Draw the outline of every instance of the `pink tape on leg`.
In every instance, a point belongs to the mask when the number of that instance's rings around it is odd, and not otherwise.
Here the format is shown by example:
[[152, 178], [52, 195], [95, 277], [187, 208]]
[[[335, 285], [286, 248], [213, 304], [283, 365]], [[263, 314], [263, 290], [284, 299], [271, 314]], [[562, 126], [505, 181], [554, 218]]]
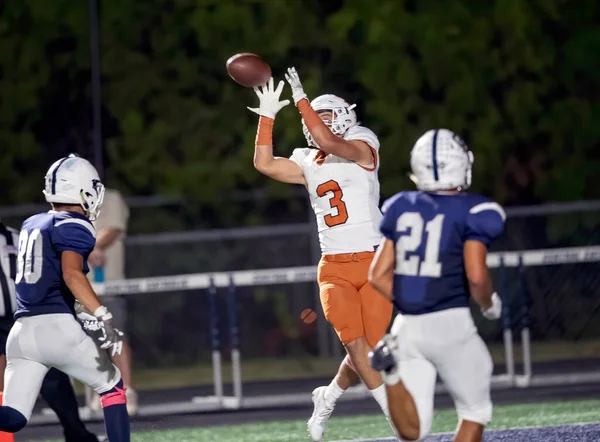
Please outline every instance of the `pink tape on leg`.
[[344, 363], [354, 371], [356, 372], [356, 370], [349, 356], [350, 355], [346, 355], [345, 360], [344, 358]]
[[108, 393], [101, 396], [101, 404], [102, 408], [104, 408], [115, 405], [127, 405], [126, 392], [125, 388], [122, 389], [116, 386], [113, 388], [117, 391]]

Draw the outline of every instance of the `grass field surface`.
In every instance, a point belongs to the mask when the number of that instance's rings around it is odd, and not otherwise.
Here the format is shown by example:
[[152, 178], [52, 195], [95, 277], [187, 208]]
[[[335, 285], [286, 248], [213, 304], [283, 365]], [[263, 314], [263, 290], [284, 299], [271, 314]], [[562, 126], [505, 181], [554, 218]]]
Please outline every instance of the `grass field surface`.
[[[242, 370], [242, 377], [244, 382], [298, 379], [330, 376], [337, 371], [340, 361], [339, 357], [324, 358], [307, 356], [295, 358], [275, 358], [243, 359]], [[206, 363], [194, 365], [135, 370], [134, 375], [136, 386], [139, 391], [186, 387], [212, 384], [213, 380], [212, 364]], [[595, 359], [600, 352], [600, 339], [585, 340], [579, 341], [559, 341], [537, 342], [532, 348], [532, 362], [539, 363], [567, 360]], [[504, 364], [505, 350], [503, 344], [492, 343], [488, 345], [492, 357], [495, 364]], [[223, 360], [223, 378], [225, 383], [231, 382], [231, 366], [228, 360]], [[515, 342], [514, 351], [516, 364], [521, 362], [522, 350], [519, 342]], [[77, 393], [83, 393], [83, 387], [77, 382]]]
[[[136, 433], [132, 436], [132, 442], [282, 442], [309, 441], [306, 429], [306, 419], [293, 421], [282, 421], [248, 424], [233, 426], [221, 426]], [[543, 427], [600, 422], [600, 400], [576, 401], [528, 404], [501, 406], [495, 407], [493, 421], [488, 429], [518, 429], [534, 427]], [[324, 441], [351, 441], [368, 439], [387, 438], [392, 436], [391, 430], [383, 415], [367, 415], [335, 418], [335, 413], [330, 421]], [[432, 433], [454, 432], [457, 422], [455, 410], [438, 410], [435, 415]], [[521, 433], [517, 431], [505, 436], [505, 432], [490, 432], [490, 436], [498, 435], [488, 440], [567, 440], [561, 435], [554, 439], [547, 435], [535, 437], [528, 433], [523, 436], [515, 436]], [[558, 429], [554, 433], [561, 431], [572, 432], [583, 431], [592, 427], [581, 426]], [[450, 436], [441, 436], [433, 440], [450, 440]], [[598, 440], [574, 438], [568, 440]], [[48, 440], [47, 442], [61, 442], [58, 440]]]

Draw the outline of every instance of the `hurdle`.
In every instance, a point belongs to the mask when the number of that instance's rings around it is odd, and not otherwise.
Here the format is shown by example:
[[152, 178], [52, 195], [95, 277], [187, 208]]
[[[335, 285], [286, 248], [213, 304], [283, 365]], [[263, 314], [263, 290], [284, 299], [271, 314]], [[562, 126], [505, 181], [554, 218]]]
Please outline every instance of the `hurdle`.
[[[315, 266], [191, 274], [133, 279], [92, 284], [99, 296], [124, 295], [139, 295], [163, 292], [193, 290], [200, 296], [207, 296], [209, 318], [211, 354], [214, 388], [213, 395], [206, 397], [191, 397], [179, 402], [156, 404], [140, 404], [139, 416], [156, 416], [192, 412], [244, 408], [242, 409], [310, 404], [310, 392], [283, 395], [277, 394], [250, 397], [244, 396], [243, 391], [240, 345], [236, 295], [238, 288], [245, 287], [310, 282], [315, 282], [317, 271]], [[600, 381], [600, 374], [595, 372], [563, 373], [548, 375], [535, 375], [532, 370], [529, 313], [530, 300], [525, 279], [525, 269], [538, 266], [584, 263], [600, 263], [600, 246], [531, 250], [519, 252], [496, 252], [488, 254], [488, 267], [498, 270], [498, 284], [499, 294], [504, 301], [500, 327], [505, 351], [505, 370], [493, 378], [492, 384], [494, 388], [504, 388], [568, 384]], [[230, 337], [233, 395], [225, 395], [223, 381], [222, 342], [219, 330], [219, 300], [227, 303], [227, 318]], [[517, 374], [515, 369], [514, 346], [515, 335], [522, 341], [523, 372]], [[348, 392], [345, 396], [349, 400], [368, 396], [368, 391], [363, 387]], [[30, 422], [35, 423], [56, 422], [56, 417], [35, 415]], [[509, 269], [519, 272], [517, 279], [507, 273]], [[98, 416], [83, 413], [81, 417], [93, 419]], [[510, 280], [517, 281], [516, 288], [508, 284]], [[514, 290], [517, 302], [509, 294]], [[440, 384], [435, 391], [445, 391]]]
[[241, 358], [239, 347], [239, 332], [237, 318], [236, 292], [233, 278], [230, 274], [226, 298], [228, 317], [228, 324], [231, 352], [231, 360], [233, 391], [233, 396], [226, 396], [224, 392], [222, 354], [219, 317], [218, 310], [218, 291], [213, 277], [210, 278], [208, 290], [208, 299], [210, 319], [209, 331], [212, 353], [211, 353], [213, 372], [214, 395], [206, 397], [193, 397], [192, 402], [196, 404], [213, 404], [226, 409], [236, 409], [242, 406], [242, 391]]

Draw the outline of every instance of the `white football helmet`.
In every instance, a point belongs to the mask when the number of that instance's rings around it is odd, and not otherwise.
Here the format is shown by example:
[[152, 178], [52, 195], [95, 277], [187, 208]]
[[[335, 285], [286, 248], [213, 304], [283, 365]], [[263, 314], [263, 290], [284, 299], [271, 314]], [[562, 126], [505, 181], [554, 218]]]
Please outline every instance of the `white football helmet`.
[[105, 189], [94, 166], [88, 161], [74, 155], [70, 155], [55, 162], [48, 170], [45, 177], [45, 188], [43, 191], [46, 201], [52, 204], [59, 204], [80, 205], [83, 209], [86, 216], [92, 221], [96, 219], [100, 212], [104, 197]]
[[[317, 113], [330, 111], [332, 115], [331, 120], [324, 120], [324, 122], [331, 130], [336, 135], [343, 136], [349, 128], [357, 124], [357, 116], [353, 109], [357, 106], [354, 104], [351, 105], [343, 99], [335, 95], [329, 94], [325, 94], [314, 99], [310, 104]], [[303, 132], [307, 141], [309, 146], [318, 147], [309, 131], [303, 119], [302, 121]]]
[[436, 191], [456, 189], [464, 190], [471, 186], [471, 170], [474, 159], [465, 142], [457, 135], [447, 129], [435, 129], [427, 132], [418, 139], [411, 152], [411, 165], [412, 173], [411, 178], [420, 190], [429, 191]]

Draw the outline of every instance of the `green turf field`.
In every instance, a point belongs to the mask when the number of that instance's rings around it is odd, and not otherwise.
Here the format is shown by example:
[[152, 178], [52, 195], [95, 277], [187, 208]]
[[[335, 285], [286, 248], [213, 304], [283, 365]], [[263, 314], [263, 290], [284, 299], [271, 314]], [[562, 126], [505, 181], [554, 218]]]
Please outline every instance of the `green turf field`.
[[[137, 433], [132, 438], [133, 442], [255, 442], [276, 442], [309, 441], [306, 431], [306, 415], [299, 420], [229, 426]], [[499, 406], [495, 407], [493, 421], [489, 428], [504, 429], [547, 426], [565, 424], [600, 422], [600, 400], [582, 401], [543, 403], [521, 405]], [[385, 419], [378, 415], [369, 415], [335, 418], [335, 414], [331, 420], [324, 440], [331, 441], [383, 437], [392, 437], [391, 431]], [[457, 422], [455, 410], [438, 410], [435, 417], [432, 432], [449, 432], [454, 430]], [[61, 442], [55, 440], [45, 442]]]
[[[252, 359], [244, 358], [242, 372], [243, 382], [258, 381], [289, 380], [320, 377], [329, 377], [333, 373], [337, 372], [340, 362], [340, 357], [332, 357], [328, 358], [302, 356], [304, 357], [289, 357]], [[193, 386], [212, 385], [213, 381], [213, 369], [210, 363], [205, 363], [186, 366], [166, 367], [134, 370], [134, 377], [137, 391], [177, 388]], [[531, 349], [532, 362], [536, 363], [593, 358], [600, 354], [600, 339], [583, 339], [577, 342], [569, 341], [559, 341], [537, 342]], [[505, 349], [503, 344], [490, 343], [488, 347], [495, 364], [504, 364]], [[224, 359], [223, 364], [223, 378], [225, 383], [231, 382], [231, 364]], [[516, 364], [522, 362], [522, 349], [518, 342], [515, 342], [514, 351]], [[80, 395], [84, 391], [83, 387], [76, 382], [76, 390]]]

